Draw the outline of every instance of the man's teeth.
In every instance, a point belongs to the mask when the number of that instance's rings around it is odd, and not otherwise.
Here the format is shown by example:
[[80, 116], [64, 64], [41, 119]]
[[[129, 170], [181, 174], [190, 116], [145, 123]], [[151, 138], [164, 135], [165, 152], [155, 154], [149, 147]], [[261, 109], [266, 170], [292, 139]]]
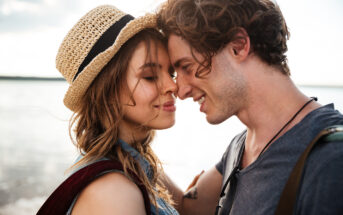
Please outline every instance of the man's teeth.
[[198, 101], [199, 106], [200, 105], [204, 102], [205, 98], [203, 97], [201, 97]]

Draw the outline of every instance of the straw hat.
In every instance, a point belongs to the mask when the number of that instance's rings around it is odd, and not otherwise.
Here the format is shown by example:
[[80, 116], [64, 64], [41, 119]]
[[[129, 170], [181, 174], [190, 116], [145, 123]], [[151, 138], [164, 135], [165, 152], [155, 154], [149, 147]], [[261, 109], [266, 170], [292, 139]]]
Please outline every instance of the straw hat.
[[75, 111], [80, 103], [82, 97], [90, 85], [97, 75], [118, 51], [123, 44], [140, 31], [146, 28], [155, 28], [156, 24], [156, 17], [152, 14], [148, 14], [139, 18], [135, 18], [121, 11], [114, 6], [104, 5], [91, 10], [77, 22], [65, 37], [58, 51], [56, 59], [56, 67], [70, 85], [64, 97], [64, 103], [70, 110]]

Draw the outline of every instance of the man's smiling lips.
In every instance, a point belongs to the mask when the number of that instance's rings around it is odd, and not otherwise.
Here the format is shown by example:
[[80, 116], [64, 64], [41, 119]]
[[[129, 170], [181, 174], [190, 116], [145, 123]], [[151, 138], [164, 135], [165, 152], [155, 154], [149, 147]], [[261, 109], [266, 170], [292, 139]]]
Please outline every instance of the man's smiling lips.
[[200, 106], [200, 111], [203, 112], [204, 112], [204, 105], [205, 99], [205, 95], [202, 95], [202, 96], [195, 98], [194, 99], [195, 102], [199, 102], [198, 103]]
[[197, 101], [200, 106], [205, 100], [205, 97], [203, 96]]

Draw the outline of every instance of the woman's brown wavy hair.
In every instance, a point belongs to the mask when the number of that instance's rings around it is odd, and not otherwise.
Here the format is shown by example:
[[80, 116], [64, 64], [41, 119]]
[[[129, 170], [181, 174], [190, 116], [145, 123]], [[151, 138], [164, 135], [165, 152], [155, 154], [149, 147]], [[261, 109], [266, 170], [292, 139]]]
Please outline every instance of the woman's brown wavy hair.
[[251, 44], [251, 51], [261, 58], [263, 61], [280, 69], [283, 74], [290, 75], [286, 54], [287, 46], [286, 42], [290, 35], [285, 21], [278, 5], [270, 0], [169, 0], [158, 10], [158, 26], [165, 33], [167, 37], [171, 34], [175, 34], [182, 37], [189, 42], [191, 48], [202, 54], [205, 59], [203, 63], [208, 69], [211, 65], [211, 58], [227, 44], [233, 41], [241, 41], [246, 42], [245, 38], [239, 36], [239, 33], [248, 34]]
[[[117, 144], [119, 137], [120, 124], [123, 119], [123, 114], [122, 105], [120, 102], [120, 95], [127, 92], [127, 83], [125, 80], [129, 63], [134, 52], [139, 43], [144, 42], [146, 46], [147, 53], [146, 61], [150, 60], [153, 53], [157, 55], [157, 43], [161, 43], [166, 48], [166, 40], [161, 33], [154, 29], [145, 29], [137, 34], [124, 44], [119, 51], [102, 70], [92, 83], [83, 97], [81, 106], [74, 114], [71, 119], [69, 128], [71, 137], [81, 154], [85, 156], [71, 168], [77, 167], [92, 161], [105, 157], [116, 160], [122, 163], [125, 173], [128, 174], [128, 170], [133, 171], [142, 181], [150, 194], [152, 202], [156, 205], [155, 195], [164, 198], [167, 202], [172, 203], [169, 195], [160, 179], [160, 174], [163, 170], [161, 163], [153, 151], [150, 145], [154, 135], [154, 131], [150, 130], [148, 135], [144, 141], [130, 143], [138, 152], [148, 160], [152, 167], [153, 171], [153, 178], [150, 182], [143, 170], [133, 157], [131, 156]], [[75, 133], [75, 140], [72, 136], [72, 129]], [[151, 50], [151, 47], [155, 47], [156, 50]], [[136, 103], [132, 101], [133, 106]], [[156, 45], [152, 46], [152, 42]], [[131, 99], [133, 93], [131, 92]]]

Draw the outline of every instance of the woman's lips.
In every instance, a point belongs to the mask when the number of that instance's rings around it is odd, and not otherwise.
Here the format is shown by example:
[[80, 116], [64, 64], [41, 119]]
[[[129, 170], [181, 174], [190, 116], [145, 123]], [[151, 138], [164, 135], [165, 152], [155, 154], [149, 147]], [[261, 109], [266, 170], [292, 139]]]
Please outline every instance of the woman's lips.
[[162, 110], [169, 112], [175, 112], [176, 110], [175, 102], [173, 101], [167, 101], [169, 102], [165, 102], [162, 106]]
[[154, 107], [159, 109], [162, 106], [162, 110], [164, 111], [171, 112], [175, 112], [176, 110], [175, 102], [173, 101], [169, 101], [167, 102], [166, 102], [162, 105], [158, 105], [154, 105]]

